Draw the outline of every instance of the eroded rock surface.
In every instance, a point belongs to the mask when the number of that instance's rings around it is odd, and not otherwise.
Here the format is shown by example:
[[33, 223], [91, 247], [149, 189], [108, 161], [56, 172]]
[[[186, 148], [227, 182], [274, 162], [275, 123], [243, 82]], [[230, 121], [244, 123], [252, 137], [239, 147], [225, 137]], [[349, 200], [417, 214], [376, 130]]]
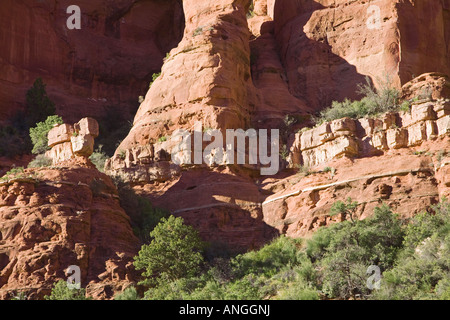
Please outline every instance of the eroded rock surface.
[[91, 156], [94, 150], [94, 140], [99, 134], [99, 126], [96, 120], [92, 118], [84, 118], [74, 125], [65, 124], [57, 125], [48, 132], [48, 145], [51, 149], [46, 152], [46, 156], [53, 160], [53, 165], [57, 165], [79, 157], [87, 159]]
[[0, 183], [0, 299], [10, 299], [18, 293], [23, 293], [30, 299], [42, 299], [44, 295], [49, 294], [55, 281], [68, 279], [65, 270], [72, 265], [80, 267], [82, 286], [87, 288], [88, 295], [104, 299], [112, 298], [115, 292], [120, 291], [134, 281], [135, 272], [132, 265], [132, 258], [139, 248], [139, 240], [135, 237], [131, 228], [129, 218], [120, 206], [116, 188], [109, 177], [83, 164], [73, 162], [70, 167], [53, 169], [27, 169], [22, 173]]
[[[135, 112], [139, 95], [144, 95], [152, 78], [152, 74], [159, 72], [166, 53], [176, 46], [182, 37], [184, 26], [183, 10], [179, 0], [162, 1], [158, 0], [144, 1], [129, 0], [115, 1], [102, 0], [98, 1], [83, 0], [67, 1], [3, 0], [0, 5], [0, 84], [0, 121], [8, 119], [25, 106], [25, 92], [30, 88], [37, 77], [42, 77], [47, 86], [49, 97], [56, 103], [57, 113], [63, 117], [65, 121], [74, 122], [86, 116], [100, 118], [113, 106], [121, 107], [123, 114]], [[67, 8], [72, 5], [78, 5], [81, 10], [81, 30], [68, 30], [66, 23], [71, 14], [67, 14]]]
[[448, 173], [450, 166], [449, 150], [450, 138], [447, 134], [432, 141], [425, 141], [419, 146], [410, 148], [392, 149], [387, 151], [381, 155], [356, 159], [344, 158], [332, 160], [315, 167], [309, 169], [308, 175], [300, 172], [283, 179], [267, 179], [263, 181], [265, 193], [269, 195], [262, 204], [264, 218], [264, 222], [289, 236], [296, 237], [304, 237], [309, 235], [320, 227], [350, 218], [342, 216], [330, 217], [329, 212], [332, 205], [338, 200], [345, 201], [349, 197], [360, 203], [357, 210], [357, 215], [360, 220], [373, 214], [374, 207], [386, 203], [404, 218], [409, 218], [427, 209], [444, 197], [448, 197], [450, 193], [450, 182]]
[[379, 119], [367, 118], [355, 120], [348, 118], [340, 119], [324, 123], [316, 128], [295, 134], [289, 146], [291, 153], [288, 158], [291, 167], [306, 166], [313, 167], [340, 157], [368, 157], [383, 154], [385, 151], [417, 146], [428, 140], [432, 141], [439, 137], [449, 136], [450, 130], [450, 100], [446, 99], [435, 101], [427, 101], [417, 102], [411, 106], [410, 112], [389, 113], [382, 115]]

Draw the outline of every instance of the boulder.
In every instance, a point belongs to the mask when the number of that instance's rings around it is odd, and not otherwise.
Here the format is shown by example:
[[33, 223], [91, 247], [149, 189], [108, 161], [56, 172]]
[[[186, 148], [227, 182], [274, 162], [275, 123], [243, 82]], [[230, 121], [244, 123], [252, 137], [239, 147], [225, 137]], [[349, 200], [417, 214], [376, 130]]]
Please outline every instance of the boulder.
[[81, 135], [89, 135], [93, 137], [94, 138], [98, 137], [99, 133], [99, 127], [98, 123], [95, 119], [87, 117], [82, 119], [76, 124], [74, 126], [75, 131], [79, 133]]
[[74, 127], [68, 124], [62, 124], [54, 127], [49, 131], [48, 136], [48, 145], [50, 148], [58, 144], [70, 141], [74, 131]]
[[389, 149], [398, 149], [406, 147], [408, 143], [408, 133], [406, 129], [401, 128], [397, 128], [395, 129], [388, 129], [386, 132], [386, 142]]
[[74, 154], [78, 156], [88, 157], [93, 154], [94, 148], [94, 137], [91, 135], [88, 135], [80, 134], [76, 136], [72, 136], [71, 141], [71, 146]]

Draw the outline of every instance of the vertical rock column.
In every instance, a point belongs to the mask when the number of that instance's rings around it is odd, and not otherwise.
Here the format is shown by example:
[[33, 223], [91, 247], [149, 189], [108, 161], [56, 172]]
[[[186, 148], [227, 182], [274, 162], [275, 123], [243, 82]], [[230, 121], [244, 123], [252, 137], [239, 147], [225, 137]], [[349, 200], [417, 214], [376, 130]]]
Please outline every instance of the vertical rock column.
[[[159, 77], [153, 82], [135, 117], [133, 128], [118, 148], [115, 156], [106, 166], [108, 170], [132, 169], [129, 174], [140, 172], [138, 180], [153, 180], [143, 172], [151, 168], [161, 171], [161, 160], [167, 168], [172, 145], [165, 142], [176, 129], [194, 130], [194, 124], [198, 121], [202, 122], [204, 128], [230, 129], [247, 128], [250, 124], [250, 116], [254, 108], [255, 90], [251, 80], [250, 65], [249, 33], [246, 16], [250, 4], [250, 0], [199, 1], [187, 0], [183, 2], [186, 23], [184, 36], [180, 44], [167, 55]], [[171, 174], [159, 173], [155, 176], [169, 178]]]
[[250, 58], [249, 39], [250, 35], [247, 25], [246, 14], [249, 7], [250, 0], [201, 1], [187, 0], [183, 2], [186, 20], [186, 27], [182, 42], [167, 55], [161, 74], [153, 83], [138, 111], [134, 121], [134, 125], [130, 133], [117, 150], [117, 154], [137, 146], [147, 146], [170, 134], [177, 128], [193, 129], [195, 121], [202, 121], [205, 128], [244, 128], [249, 122], [250, 106], [248, 90], [252, 88], [250, 72]]

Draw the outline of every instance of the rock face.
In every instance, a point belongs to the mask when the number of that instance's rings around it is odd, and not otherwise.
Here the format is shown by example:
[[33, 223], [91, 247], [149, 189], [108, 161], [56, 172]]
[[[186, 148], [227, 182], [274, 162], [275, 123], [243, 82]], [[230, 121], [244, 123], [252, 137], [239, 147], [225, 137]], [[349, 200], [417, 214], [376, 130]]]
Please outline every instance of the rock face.
[[218, 3], [211, 1], [183, 1], [186, 25], [183, 39], [177, 48], [173, 49], [164, 64], [161, 75], [152, 85], [135, 118], [133, 128], [129, 136], [119, 145], [118, 150], [128, 150], [135, 146], [148, 145], [169, 134], [177, 128], [191, 129], [196, 121], [202, 121], [207, 128], [240, 128], [249, 124], [249, 115], [253, 106], [247, 88], [251, 85], [249, 35], [246, 18], [249, 1], [244, 0], [236, 1], [226, 0]]
[[377, 119], [366, 118], [357, 120], [346, 118], [325, 123], [314, 129], [301, 133], [297, 133], [289, 146], [291, 153], [289, 157], [291, 167], [297, 167], [302, 165], [313, 167], [340, 157], [365, 157], [383, 154], [385, 151], [417, 146], [428, 140], [434, 140], [438, 137], [448, 136], [450, 132], [450, 99], [442, 99], [434, 102], [427, 101], [417, 102], [411, 107], [410, 112], [388, 113]]
[[254, 248], [258, 248], [278, 234], [277, 230], [263, 221], [263, 216], [261, 204], [263, 197], [258, 186], [245, 170], [233, 170], [233, 168], [215, 168], [211, 170], [203, 169], [185, 170], [175, 177], [167, 181], [135, 186], [136, 192], [150, 199], [155, 206], [168, 209], [173, 215], [183, 217], [186, 223], [195, 227], [200, 232], [200, 236], [205, 240], [228, 249], [232, 252], [240, 252]]
[[[273, 20], [273, 34], [279, 49], [279, 56], [285, 69], [290, 93], [317, 108], [328, 106], [332, 100], [341, 100], [355, 97], [356, 84], [364, 81], [364, 76], [369, 75], [375, 83], [389, 74], [394, 85], [399, 87], [416, 76], [426, 72], [439, 71], [445, 74], [450, 74], [449, 54], [450, 32], [449, 5], [448, 1], [433, 0], [429, 1], [422, 0], [414, 1], [383, 0], [375, 2], [357, 1], [350, 2], [343, 0], [331, 1], [325, 0], [313, 1], [281, 0], [255, 0], [255, 13], [260, 16], [266, 15]], [[260, 30], [267, 29], [268, 22], [263, 22]], [[428, 48], [436, 48], [431, 53]]]
[[450, 81], [448, 76], [444, 74], [438, 73], [427, 73], [419, 76], [410, 81], [403, 85], [402, 90], [402, 99], [406, 100], [410, 100], [415, 98], [426, 99], [436, 99], [434, 100], [445, 98], [450, 96]]
[[94, 140], [99, 134], [99, 126], [96, 120], [92, 118], [83, 118], [77, 123], [73, 125], [64, 124], [58, 125], [49, 131], [48, 136], [48, 145], [51, 149], [46, 152], [46, 156], [53, 160], [53, 165], [57, 165], [73, 159], [77, 157], [88, 158], [94, 152]]
[[245, 0], [237, 1], [226, 0], [214, 6], [211, 1], [184, 1], [183, 5], [186, 18], [186, 27], [183, 39], [176, 49], [171, 51], [162, 69], [161, 75], [152, 85], [136, 115], [133, 127], [130, 133], [119, 146], [113, 159], [107, 165], [108, 170], [130, 169], [127, 175], [138, 175], [138, 182], [149, 182], [155, 180], [167, 180], [171, 173], [177, 173], [177, 168], [169, 163], [172, 145], [167, 139], [177, 129], [185, 129], [191, 131], [197, 121], [201, 122], [204, 128], [236, 129], [250, 126], [250, 115], [254, 108], [256, 99], [250, 73], [250, 51], [249, 42], [250, 34], [247, 27], [246, 15], [250, 2]]
[[[418, 147], [413, 148], [393, 149], [379, 156], [353, 159], [345, 158], [333, 160], [311, 169], [310, 174], [306, 176], [300, 173], [284, 179], [268, 179], [263, 181], [265, 193], [270, 195], [262, 203], [264, 222], [276, 229], [280, 232], [292, 237], [301, 237], [308, 236], [319, 228], [349, 218], [342, 216], [330, 217], [329, 211], [334, 202], [339, 200], [344, 201], [349, 197], [360, 204], [357, 210], [357, 215], [360, 220], [373, 214], [374, 207], [385, 203], [404, 218], [409, 218], [425, 210], [445, 196], [450, 194], [450, 184], [449, 177], [450, 160], [448, 152], [450, 144], [450, 137], [446, 135], [431, 141], [425, 141]], [[330, 170], [323, 170], [326, 166]]]
[[[105, 1], [95, 4], [86, 0], [81, 1], [84, 33], [64, 30], [66, 1], [35, 2], [4, 0], [0, 6], [0, 42], [5, 44], [0, 50], [0, 118], [10, 114], [18, 96], [23, 96], [34, 78], [45, 70], [49, 93], [69, 123], [89, 115], [94, 116], [106, 105], [123, 103], [137, 98], [136, 88], [146, 90], [152, 74], [158, 72], [166, 52], [160, 76], [152, 83], [134, 119], [133, 127], [106, 165], [106, 173], [120, 177], [131, 185], [135, 192], [150, 199], [155, 206], [165, 208], [199, 230], [202, 239], [240, 251], [259, 247], [279, 233], [294, 237], [307, 236], [318, 228], [348, 218], [344, 216], [331, 218], [328, 211], [334, 202], [350, 198], [359, 202], [358, 217], [362, 219], [372, 214], [374, 207], [385, 202], [406, 219], [426, 209], [444, 196], [450, 196], [450, 112], [448, 76], [450, 72], [450, 5], [448, 0], [381, 0], [377, 1], [311, 0], [254, 0], [254, 16], [249, 16], [250, 0], [187, 0]], [[132, 281], [131, 257], [138, 252], [137, 239], [133, 236], [128, 219], [118, 203], [117, 192], [108, 177], [94, 170], [88, 160], [98, 129], [95, 120], [87, 118], [74, 125], [65, 124], [54, 128], [49, 135], [50, 156], [59, 169], [39, 169], [0, 183], [0, 297], [7, 298], [11, 292], [24, 289], [33, 299], [48, 293], [53, 282], [64, 277], [63, 271], [70, 265], [81, 266], [83, 286], [95, 297], [109, 297]], [[286, 167], [274, 176], [264, 177], [252, 166], [228, 165], [177, 165], [170, 156], [177, 145], [169, 138], [179, 129], [193, 131], [199, 121], [205, 129], [281, 129], [281, 157]], [[403, 99], [415, 99], [410, 112], [389, 113], [375, 119], [339, 119], [310, 130], [298, 130], [310, 125], [311, 116], [334, 100], [357, 97], [357, 84], [364, 82], [367, 75], [378, 86], [387, 73], [392, 84], [403, 91]], [[302, 167], [303, 173], [291, 170], [297, 166]], [[18, 11], [24, 18], [17, 24]], [[43, 28], [32, 28], [35, 21]]]
[[[258, 99], [251, 79], [249, 33], [246, 17], [250, 3], [246, 0], [232, 1], [182, 1], [187, 22], [183, 39], [176, 49], [172, 50], [163, 67], [161, 75], [152, 85], [136, 116], [131, 132], [118, 148], [116, 154], [106, 165], [107, 172], [118, 175], [134, 185], [143, 185], [142, 191], [139, 187], [135, 188], [151, 199], [154, 204], [166, 207], [170, 203], [170, 209], [174, 214], [183, 216], [187, 222], [197, 227], [205, 239], [228, 244], [231, 248], [241, 250], [247, 247], [259, 247], [272, 231], [262, 221], [258, 190], [247, 175], [241, 176], [228, 170], [219, 169], [211, 172], [206, 168], [189, 172], [169, 161], [174, 145], [169, 138], [176, 129], [192, 130], [198, 120], [206, 128], [231, 129], [245, 128], [251, 125], [251, 117]], [[247, 194], [243, 196], [239, 189], [242, 184], [248, 185]]]
[[[103, 115], [110, 106], [120, 106], [124, 113], [135, 112], [138, 96], [144, 95], [152, 78], [152, 73], [159, 73], [164, 55], [180, 41], [184, 27], [183, 11], [179, 0], [161, 1], [157, 0], [143, 1], [130, 0], [118, 1], [63, 1], [5, 0], [0, 3], [0, 41], [2, 45], [0, 49], [0, 121], [7, 119], [25, 105], [25, 94], [37, 77], [42, 77], [47, 86], [49, 97], [56, 103], [57, 113], [63, 117], [65, 121], [73, 122], [83, 117], [89, 116], [98, 117]], [[67, 7], [75, 4], [81, 8], [81, 30], [68, 30], [66, 23], [71, 14], [67, 14]]]
[[68, 279], [65, 270], [72, 265], [80, 267], [82, 286], [87, 288], [88, 295], [104, 299], [111, 298], [115, 292], [120, 291], [134, 280], [133, 275], [132, 259], [139, 247], [139, 242], [131, 229], [129, 218], [120, 206], [116, 189], [110, 178], [94, 169], [88, 168], [74, 162], [71, 167], [52, 169], [26, 169], [25, 172], [0, 182], [0, 299], [9, 299], [21, 292], [31, 299], [38, 299], [50, 293], [53, 283], [61, 279]]
[[[245, 20], [250, 1], [221, 1], [212, 5], [210, 1], [185, 1], [183, 5], [186, 21], [185, 33], [178, 47], [172, 50], [166, 60], [159, 78], [153, 83], [135, 117], [133, 128], [106, 166], [108, 174], [118, 175], [160, 206], [168, 208], [177, 215], [181, 215], [198, 227], [207, 240], [219, 234], [233, 245], [252, 246], [263, 241], [262, 237], [233, 240], [223, 232], [236, 224], [231, 217], [235, 217], [243, 227], [248, 225], [237, 217], [242, 213], [269, 232], [257, 232], [268, 237], [283, 231], [267, 220], [265, 210], [261, 205], [267, 196], [256, 173], [250, 167], [242, 171], [235, 168], [180, 166], [170, 160], [175, 145], [169, 138], [178, 129], [193, 131], [196, 122], [200, 121], [204, 128], [230, 129], [241, 128], [280, 128], [287, 132], [288, 159], [293, 165], [306, 163], [313, 167], [341, 157], [362, 157], [377, 156], [407, 147], [414, 147], [426, 141], [446, 136], [448, 119], [444, 100], [430, 105], [416, 103], [411, 114], [390, 114], [381, 119], [339, 120], [298, 136], [288, 134], [306, 125], [311, 115], [334, 100], [355, 97], [357, 84], [365, 81], [365, 76], [369, 76], [374, 83], [380, 84], [385, 73], [390, 73], [392, 84], [399, 88], [412, 78], [412, 74], [440, 70], [446, 73], [449, 67], [448, 60], [438, 59], [427, 60], [427, 53], [419, 48], [415, 57], [402, 51], [402, 36], [411, 34], [401, 23], [406, 23], [402, 15], [416, 14], [419, 19], [436, 18], [446, 27], [446, 4], [435, 0], [432, 5], [439, 9], [436, 14], [416, 11], [422, 4], [384, 0], [376, 3], [379, 13], [365, 1], [286, 1], [260, 0], [255, 2], [254, 16]], [[446, 83], [442, 75], [430, 73], [424, 76], [441, 95], [433, 98], [446, 97], [446, 92], [437, 88]], [[244, 193], [234, 181], [240, 178], [250, 182]], [[449, 43], [448, 33], [438, 33], [439, 43]], [[296, 124], [290, 127], [283, 120], [288, 115], [295, 118]], [[423, 85], [409, 83], [411, 93]], [[251, 188], [251, 180], [258, 180], [256, 189]], [[222, 182], [212, 183], [210, 177]]]

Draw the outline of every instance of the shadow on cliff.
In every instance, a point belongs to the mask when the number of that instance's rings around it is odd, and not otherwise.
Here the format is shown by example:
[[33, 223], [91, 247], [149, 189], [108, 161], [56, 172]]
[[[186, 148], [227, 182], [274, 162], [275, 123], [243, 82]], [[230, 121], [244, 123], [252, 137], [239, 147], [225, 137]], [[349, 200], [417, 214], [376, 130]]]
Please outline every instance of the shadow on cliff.
[[[327, 34], [317, 35], [318, 40], [311, 40], [304, 31], [304, 27], [311, 19], [315, 11], [327, 8], [315, 1], [309, 0], [298, 1], [294, 0], [275, 1], [273, 22], [265, 22], [265, 24], [273, 23], [273, 27], [263, 24], [262, 29], [273, 29], [272, 33], [277, 43], [278, 54], [287, 76], [286, 82], [289, 88], [289, 92], [295, 97], [306, 102], [309, 106], [313, 106], [316, 112], [330, 106], [333, 100], [341, 101], [346, 98], [355, 99], [361, 98], [357, 91], [358, 84], [366, 82], [365, 75], [358, 73], [355, 66], [333, 52], [333, 48], [328, 42]], [[331, 25], [325, 27], [334, 31], [335, 27]]]
[[234, 252], [240, 252], [260, 247], [275, 237], [279, 236], [278, 230], [266, 224], [263, 220], [261, 204], [261, 195], [258, 188], [251, 179], [228, 172], [214, 172], [207, 169], [196, 170], [183, 171], [178, 181], [162, 193], [148, 194], [144, 195], [149, 198], [155, 206], [167, 209], [174, 215], [182, 217], [186, 223], [192, 226], [199, 231], [202, 238], [215, 246], [223, 246]]

